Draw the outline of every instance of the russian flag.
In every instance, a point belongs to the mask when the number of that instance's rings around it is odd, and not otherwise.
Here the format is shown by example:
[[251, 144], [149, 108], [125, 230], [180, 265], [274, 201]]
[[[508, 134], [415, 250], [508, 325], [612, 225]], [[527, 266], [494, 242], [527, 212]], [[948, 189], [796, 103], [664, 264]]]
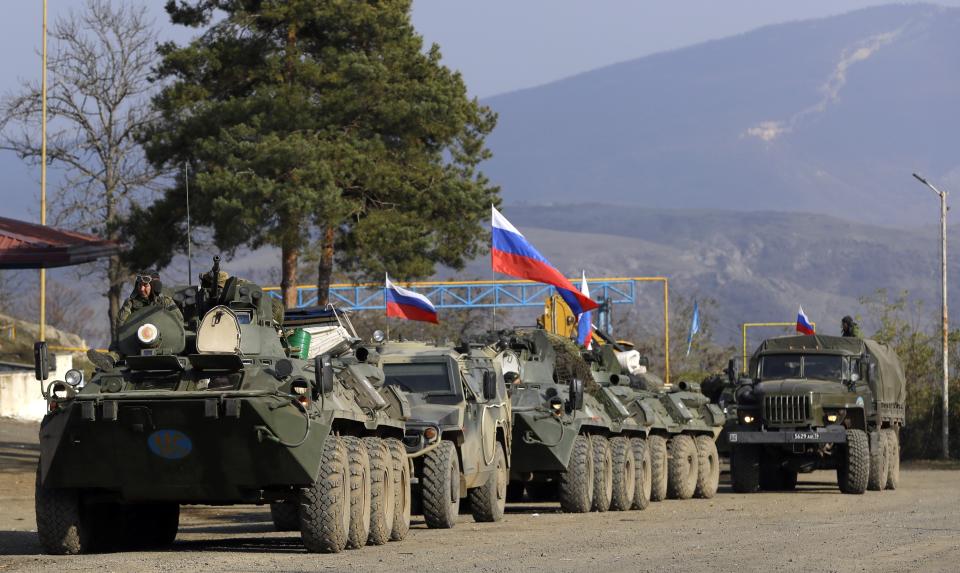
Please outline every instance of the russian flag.
[[411, 320], [430, 322], [435, 324], [439, 322], [436, 309], [426, 296], [392, 284], [387, 274], [385, 281], [386, 317], [396, 317]]
[[[587, 311], [578, 316], [578, 338], [577, 342], [589, 350], [592, 344], [592, 313]], [[589, 297], [589, 289], [585, 274], [583, 270], [580, 291], [584, 296]]]
[[492, 206], [492, 244], [491, 255], [493, 271], [505, 274], [518, 278], [530, 280], [554, 286], [575, 315], [580, 315], [599, 306], [596, 302], [578, 291], [569, 280], [550, 264], [496, 208]]
[[806, 335], [811, 335], [815, 334], [814, 328], [811, 324], [808, 318], [800, 305], [797, 317], [796, 326], [796, 331]]

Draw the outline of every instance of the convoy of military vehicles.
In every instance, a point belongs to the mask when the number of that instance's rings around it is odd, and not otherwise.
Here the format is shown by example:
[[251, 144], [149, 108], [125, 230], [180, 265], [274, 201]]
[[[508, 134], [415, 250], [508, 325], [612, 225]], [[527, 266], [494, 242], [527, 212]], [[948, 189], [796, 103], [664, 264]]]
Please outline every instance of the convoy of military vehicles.
[[[555, 501], [566, 512], [641, 510], [660, 499], [712, 498], [718, 491], [722, 454], [729, 453], [732, 485], [737, 492], [794, 489], [798, 473], [835, 468], [840, 489], [847, 493], [896, 488], [899, 481], [899, 431], [904, 425], [905, 380], [895, 353], [873, 340], [812, 335], [769, 339], [761, 344], [744, 370], [732, 359], [725, 377], [669, 385], [648, 371], [648, 359], [629, 346], [599, 331], [590, 349], [549, 327], [507, 329], [453, 344], [387, 340], [378, 330], [371, 341], [360, 340], [347, 314], [331, 307], [280, 312], [260, 286], [219, 272], [218, 261], [200, 286], [180, 286], [170, 291], [183, 317], [156, 305], [135, 311], [121, 327], [111, 353], [90, 352], [96, 370], [87, 381], [77, 369], [43, 387], [49, 410], [41, 424], [36, 489], [37, 534], [46, 553], [65, 554], [168, 546], [176, 537], [181, 505], [267, 504], [277, 531], [298, 531], [308, 552], [333, 552], [404, 539], [415, 513], [431, 528], [453, 528], [464, 503], [477, 522], [500, 521], [508, 501]], [[35, 347], [37, 379], [48, 378], [47, 348], [42, 342]]]

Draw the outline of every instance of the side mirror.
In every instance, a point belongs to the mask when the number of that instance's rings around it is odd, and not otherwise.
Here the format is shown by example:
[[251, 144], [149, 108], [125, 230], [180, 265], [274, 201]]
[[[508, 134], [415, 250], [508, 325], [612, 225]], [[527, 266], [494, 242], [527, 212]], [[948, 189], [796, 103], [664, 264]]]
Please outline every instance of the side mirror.
[[41, 382], [49, 378], [49, 374], [50, 360], [48, 347], [46, 341], [37, 341], [34, 345], [35, 375], [36, 379]]
[[569, 399], [568, 403], [570, 411], [583, 410], [584, 390], [583, 382], [578, 379], [571, 379], [569, 386]]
[[287, 359], [280, 359], [275, 363], [274, 370], [275, 376], [279, 379], [284, 379], [288, 377], [292, 374], [293, 370], [293, 366], [291, 361]]
[[495, 372], [491, 370], [485, 370], [483, 376], [483, 395], [486, 400], [494, 400], [497, 396], [497, 377]]
[[738, 358], [733, 358], [728, 361], [728, 365], [726, 373], [728, 380], [731, 385], [735, 385], [737, 383], [737, 379], [740, 374], [742, 365], [741, 364], [741, 360]]
[[324, 394], [332, 393], [334, 381], [334, 374], [331, 360], [329, 355], [322, 355], [315, 358], [315, 382], [317, 387]]

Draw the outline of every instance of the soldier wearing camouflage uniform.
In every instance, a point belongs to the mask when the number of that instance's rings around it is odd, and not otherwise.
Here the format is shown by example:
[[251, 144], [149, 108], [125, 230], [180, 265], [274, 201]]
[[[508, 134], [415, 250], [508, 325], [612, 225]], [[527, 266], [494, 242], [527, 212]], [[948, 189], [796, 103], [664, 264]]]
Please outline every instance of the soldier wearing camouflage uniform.
[[133, 291], [127, 300], [125, 300], [118, 314], [117, 321], [118, 325], [124, 324], [131, 315], [136, 311], [151, 305], [160, 306], [171, 312], [182, 322], [183, 318], [181, 312], [171, 297], [162, 293], [162, 286], [158, 271], [151, 270], [138, 273]]

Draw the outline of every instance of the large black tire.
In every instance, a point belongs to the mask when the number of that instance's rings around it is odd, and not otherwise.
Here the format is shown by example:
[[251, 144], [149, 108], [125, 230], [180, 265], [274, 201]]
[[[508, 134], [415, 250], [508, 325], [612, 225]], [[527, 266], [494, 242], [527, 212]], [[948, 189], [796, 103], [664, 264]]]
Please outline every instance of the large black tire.
[[668, 482], [668, 460], [667, 441], [665, 437], [657, 435], [652, 435], [648, 437], [647, 443], [650, 454], [651, 478], [651, 491], [650, 500], [656, 502], [661, 501], [667, 498]]
[[427, 526], [431, 528], [452, 528], [456, 524], [460, 503], [460, 480], [461, 470], [455, 446], [451, 441], [442, 441], [437, 448], [424, 455], [423, 475], [421, 479], [422, 509]]
[[869, 455], [869, 475], [867, 488], [872, 491], [880, 491], [885, 488], [888, 477], [888, 465], [889, 461], [886, 449], [887, 449], [886, 438], [882, 431], [878, 431], [877, 444], [877, 448], [870, 448]]
[[649, 506], [652, 487], [650, 451], [647, 446], [646, 440], [642, 438], [633, 438], [631, 441], [631, 447], [634, 458], [634, 465], [636, 472], [636, 477], [635, 482], [636, 488], [633, 503], [630, 509], [639, 510], [643, 510]]
[[504, 451], [501, 443], [497, 441], [496, 446], [494, 463], [495, 471], [490, 474], [487, 480], [482, 486], [469, 490], [468, 497], [470, 509], [475, 521], [480, 522], [497, 522], [503, 518], [506, 500], [506, 489], [509, 478]]
[[575, 439], [568, 467], [560, 476], [559, 494], [560, 504], [563, 511], [571, 513], [585, 513], [590, 511], [593, 499], [594, 481], [594, 460], [589, 436], [579, 434]]
[[692, 498], [696, 490], [698, 474], [699, 459], [695, 441], [692, 436], [680, 434], [672, 437], [668, 444], [669, 453], [668, 474], [668, 496], [672, 499], [688, 499]]
[[591, 436], [594, 464], [594, 486], [593, 491], [594, 495], [591, 507], [592, 511], [605, 512], [610, 508], [613, 486], [613, 478], [612, 455], [609, 441], [606, 437], [598, 435]]
[[270, 503], [270, 512], [275, 530], [280, 532], [291, 531], [298, 531], [300, 527], [299, 508], [299, 504], [294, 502], [286, 501], [279, 501]]
[[619, 436], [610, 440], [612, 463], [612, 492], [610, 509], [616, 511], [625, 511], [631, 509], [636, 494], [637, 472], [631, 441], [628, 437]]
[[891, 490], [897, 489], [900, 477], [900, 447], [898, 434], [896, 428], [887, 428], [882, 431], [886, 436], [887, 445], [888, 467], [888, 474], [885, 486], [886, 489]]
[[382, 545], [389, 541], [393, 525], [395, 505], [394, 496], [393, 463], [392, 456], [387, 446], [379, 437], [368, 437], [363, 439], [368, 454], [370, 466], [370, 518], [369, 535], [367, 541], [369, 545]]
[[72, 555], [91, 552], [93, 546], [94, 525], [89, 517], [83, 515], [80, 493], [76, 490], [46, 488], [41, 485], [40, 469], [38, 465], [35, 486], [35, 507], [38, 537], [45, 553], [57, 555]]
[[853, 429], [848, 429], [846, 446], [838, 449], [840, 457], [837, 472], [839, 487], [843, 493], [852, 494], [862, 494], [866, 491], [870, 474], [870, 463], [869, 440], [865, 431]]
[[759, 490], [760, 484], [760, 456], [761, 452], [758, 446], [742, 444], [731, 447], [731, 480], [734, 491], [740, 493], [753, 493]]
[[350, 474], [351, 517], [347, 548], [356, 549], [363, 547], [367, 542], [370, 530], [371, 498], [370, 464], [367, 449], [363, 441], [359, 438], [351, 436], [342, 437], [348, 451]]
[[719, 485], [720, 467], [719, 454], [713, 437], [709, 435], [700, 435], [695, 438], [695, 443], [698, 454], [698, 476], [694, 495], [699, 498], [709, 499], [715, 496]]
[[300, 531], [305, 548], [310, 552], [338, 553], [346, 547], [351, 524], [350, 475], [349, 461], [346, 447], [338, 436], [330, 435], [327, 439], [321, 460], [319, 474], [315, 483], [300, 491]]
[[390, 541], [400, 541], [405, 538], [410, 528], [412, 503], [411, 486], [411, 464], [407, 457], [405, 448], [400, 440], [393, 438], [388, 438], [385, 443], [391, 455], [392, 463], [393, 489], [394, 501], [393, 520], [390, 537]]

